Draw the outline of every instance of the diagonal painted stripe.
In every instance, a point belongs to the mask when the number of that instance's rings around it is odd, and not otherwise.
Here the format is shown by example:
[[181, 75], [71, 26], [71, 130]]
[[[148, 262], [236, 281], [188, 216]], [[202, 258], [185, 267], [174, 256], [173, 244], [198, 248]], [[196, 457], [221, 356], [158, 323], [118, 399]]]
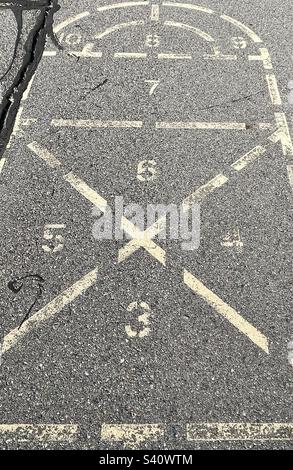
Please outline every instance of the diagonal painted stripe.
[[2, 159], [0, 161], [0, 175], [3, 170], [4, 166], [6, 162], [6, 159], [2, 157]]
[[46, 162], [51, 168], [59, 168], [61, 167], [61, 163], [55, 156], [42, 146], [40, 145], [36, 142], [31, 142], [33, 143], [28, 144], [28, 148], [40, 158]]
[[65, 306], [69, 304], [94, 284], [97, 279], [98, 268], [96, 268], [67, 289], [29, 318], [23, 324], [20, 328], [16, 328], [9, 332], [4, 338], [2, 346], [2, 355], [9, 351], [11, 348], [15, 347], [18, 342], [35, 328], [40, 326], [43, 323], [48, 320], [61, 311]]
[[256, 146], [256, 147], [247, 153], [231, 165], [232, 168], [237, 171], [240, 171], [251, 163], [258, 159], [258, 158], [266, 153], [266, 147], [262, 146]]
[[269, 354], [267, 338], [231, 307], [210, 290], [199, 280], [186, 270], [184, 270], [184, 276], [183, 274], [184, 283], [195, 293], [203, 299], [222, 316], [226, 319], [242, 333], [248, 337], [251, 341], [268, 354]]

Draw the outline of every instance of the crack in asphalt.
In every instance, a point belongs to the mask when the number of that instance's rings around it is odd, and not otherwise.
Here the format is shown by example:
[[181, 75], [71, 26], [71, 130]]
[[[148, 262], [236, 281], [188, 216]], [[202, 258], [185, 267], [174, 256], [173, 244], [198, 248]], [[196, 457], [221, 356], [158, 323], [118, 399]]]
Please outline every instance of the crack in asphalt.
[[13, 13], [16, 19], [18, 31], [12, 62], [1, 80], [9, 73], [16, 58], [23, 32], [23, 16], [22, 14], [24, 10], [39, 10], [39, 14], [36, 20], [34, 28], [29, 32], [23, 48], [23, 54], [22, 63], [12, 83], [9, 87], [4, 96], [0, 108], [0, 160], [4, 153], [12, 133], [17, 114], [23, 95], [41, 60], [46, 43], [47, 35], [51, 38], [56, 46], [60, 49], [62, 48], [53, 32], [54, 15], [60, 8], [57, 0], [21, 0], [23, 1], [15, 0], [7, 2], [0, 1], [0, 9], [10, 9]]

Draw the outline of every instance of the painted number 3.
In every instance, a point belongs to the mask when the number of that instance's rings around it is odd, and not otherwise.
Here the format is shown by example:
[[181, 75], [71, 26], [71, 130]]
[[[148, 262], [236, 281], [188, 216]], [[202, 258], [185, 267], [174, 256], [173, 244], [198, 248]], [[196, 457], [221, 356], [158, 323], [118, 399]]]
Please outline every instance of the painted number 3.
[[130, 303], [126, 310], [129, 312], [133, 312], [137, 311], [142, 310], [142, 313], [135, 318], [138, 323], [138, 327], [134, 329], [134, 326], [128, 325], [125, 326], [125, 330], [127, 335], [132, 338], [143, 338], [149, 335], [151, 331], [150, 324], [150, 318], [152, 314], [149, 305], [145, 302], [139, 302], [141, 303], [135, 302]]

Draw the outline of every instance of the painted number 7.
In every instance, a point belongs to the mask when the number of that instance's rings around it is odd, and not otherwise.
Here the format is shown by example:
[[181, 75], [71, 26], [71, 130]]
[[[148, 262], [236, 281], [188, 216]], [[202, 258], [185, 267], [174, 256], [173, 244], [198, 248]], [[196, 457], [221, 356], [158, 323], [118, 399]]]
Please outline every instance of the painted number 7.
[[154, 92], [158, 85], [159, 85], [160, 81], [161, 80], [145, 80], [145, 83], [147, 83], [151, 85], [149, 93], [150, 96], [153, 95]]

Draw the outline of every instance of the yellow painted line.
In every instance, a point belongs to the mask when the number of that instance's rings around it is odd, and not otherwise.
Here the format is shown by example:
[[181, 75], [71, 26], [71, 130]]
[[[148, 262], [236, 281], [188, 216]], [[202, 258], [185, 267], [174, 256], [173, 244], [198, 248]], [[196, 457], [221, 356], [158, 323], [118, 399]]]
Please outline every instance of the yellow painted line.
[[138, 59], [143, 58], [147, 58], [147, 53], [128, 52], [120, 52], [118, 53], [114, 53], [114, 58], [133, 58]]
[[252, 342], [269, 355], [267, 338], [230, 306], [210, 290], [199, 280], [186, 270], [184, 270], [184, 282], [192, 291], [203, 299], [214, 309], [242, 333], [248, 337]]
[[[134, 241], [138, 247], [142, 247], [148, 252], [163, 265], [166, 266], [166, 252], [145, 235], [145, 233], [140, 231], [134, 224], [124, 217], [122, 217], [121, 223], [121, 227]], [[70, 173], [66, 175], [65, 174], [64, 179], [77, 191], [94, 205], [99, 208], [104, 213], [108, 205], [106, 200], [103, 198], [95, 191], [91, 188], [82, 180], [78, 177], [72, 173]], [[119, 263], [123, 260], [119, 259]]]
[[280, 95], [277, 81], [276, 76], [273, 74], [269, 74], [271, 75], [266, 75], [266, 78], [270, 95], [272, 103], [272, 104], [277, 106], [282, 104], [281, 96]]
[[4, 158], [2, 157], [0, 161], [0, 175], [3, 170], [4, 166], [6, 162], [6, 158]]
[[261, 38], [252, 30], [248, 27], [239, 21], [229, 16], [225, 15], [221, 15], [220, 18], [221, 18], [237, 27], [243, 32], [249, 36], [255, 43], [261, 43], [263, 42]]
[[17, 327], [8, 333], [4, 338], [2, 346], [2, 355], [9, 351], [12, 348], [26, 335], [30, 333], [33, 329], [39, 327], [45, 322], [52, 318], [61, 311], [65, 306], [69, 304], [94, 284], [97, 279], [98, 268], [96, 268], [60, 294], [53, 300], [30, 317], [22, 324], [21, 328]]
[[155, 22], [159, 21], [160, 15], [160, 9], [159, 5], [152, 5], [151, 10], [151, 21], [155, 21]]
[[293, 189], [293, 165], [288, 165], [287, 168], [289, 179], [290, 184], [292, 189]]
[[191, 208], [196, 204], [202, 202], [202, 200], [217, 189], [224, 185], [228, 182], [228, 178], [223, 174], [219, 174], [214, 178], [207, 183], [203, 185], [192, 193], [192, 194], [185, 198], [182, 203], [184, 212], [188, 211]]
[[140, 6], [147, 6], [149, 5], [149, 1], [133, 1], [129, 2], [123, 2], [115, 4], [102, 6], [101, 7], [97, 7], [97, 11], [106, 11], [114, 9], [124, 8]]
[[263, 146], [259, 145], [260, 146], [257, 146], [240, 158], [230, 166], [236, 171], [240, 171], [243, 169], [251, 163], [258, 159], [260, 156], [265, 154], [267, 149]]
[[99, 51], [93, 51], [94, 45], [94, 43], [89, 43], [87, 44], [86, 44], [82, 50], [83, 51], [71, 51], [70, 50], [69, 55], [81, 58], [101, 58], [103, 55], [103, 53]]
[[72, 442], [76, 440], [78, 429], [78, 425], [68, 424], [0, 424], [0, 440], [5, 439], [5, 442], [13, 441], [22, 442], [30, 442], [34, 441], [39, 442]]
[[177, 22], [170, 21], [166, 21], [165, 20], [164, 25], [172, 27], [180, 28], [186, 30], [195, 34], [199, 36], [203, 39], [209, 42], [213, 42], [215, 41], [214, 38], [207, 33], [201, 30], [200, 29], [190, 25]]
[[260, 55], [249, 55], [248, 58], [249, 61], [262, 61], [265, 69], [271, 69], [273, 68], [271, 58], [269, 53], [267, 49], [265, 48], [260, 48]]
[[43, 52], [43, 57], [52, 57], [57, 55], [57, 51], [52, 51], [48, 50]]
[[36, 72], [35, 72], [32, 77], [24, 93], [23, 94], [22, 101], [26, 101], [28, 97], [32, 87], [33, 82], [35, 78]]
[[90, 12], [89, 11], [85, 11], [85, 12], [79, 14], [75, 16], [71, 17], [68, 18], [54, 27], [54, 33], [57, 33], [64, 28], [73, 23], [79, 21], [79, 20], [84, 18], [90, 16]]
[[[157, 220], [156, 223], [146, 229], [141, 235], [140, 240], [135, 239], [130, 241], [119, 250], [118, 261], [119, 263], [123, 261], [133, 254], [141, 247], [141, 238], [152, 239], [164, 229], [166, 225], [166, 218], [167, 217], [163, 216]], [[214, 178], [204, 185], [199, 188], [193, 193], [191, 195], [184, 199], [183, 204], [182, 202], [183, 211], [186, 212], [195, 204], [203, 201], [203, 199], [213, 192], [215, 189], [219, 188], [228, 182], [228, 178], [221, 174], [219, 174]]]
[[173, 7], [177, 8], [181, 8], [199, 11], [211, 14], [215, 13], [214, 12], [214, 11], [208, 8], [197, 5], [190, 4], [188, 3], [184, 3], [172, 2], [166, 1], [168, 2], [163, 2], [163, 6]]
[[191, 55], [181, 54], [163, 53], [159, 53], [161, 54], [158, 54], [158, 59], [164, 59], [177, 60], [192, 59], [192, 57]]
[[95, 38], [97, 39], [101, 39], [106, 36], [122, 29], [126, 29], [131, 27], [140, 25], [144, 25], [146, 23], [142, 20], [137, 20], [139, 21], [134, 21], [123, 23], [117, 24], [110, 27], [103, 31], [103, 32], [96, 34]]
[[187, 441], [204, 441], [208, 442], [225, 441], [284, 441], [293, 440], [293, 423], [242, 423], [192, 423], [187, 425]]
[[88, 200], [95, 206], [99, 208], [102, 212], [106, 211], [108, 205], [106, 200], [95, 191], [88, 186], [85, 182], [71, 172], [62, 177], [70, 184], [70, 185]]
[[278, 129], [274, 134], [269, 137], [269, 141], [270, 140], [275, 143], [279, 141], [281, 142], [282, 147], [284, 156], [292, 156], [293, 154], [293, 146], [287, 121], [286, 116], [284, 113], [275, 113], [275, 118], [278, 128]]
[[143, 124], [142, 121], [110, 121], [88, 120], [81, 120], [53, 119], [50, 124], [55, 127], [64, 127], [87, 128], [141, 128]]
[[165, 427], [161, 424], [103, 424], [101, 430], [101, 441], [109, 442], [114, 444], [118, 442], [122, 442], [125, 446], [133, 449], [138, 448], [142, 443], [147, 442], [156, 442], [164, 438], [165, 431]]
[[156, 122], [156, 129], [180, 129], [201, 130], [246, 130], [246, 123], [226, 122]]
[[58, 168], [61, 166], [61, 162], [51, 153], [46, 149], [40, 145], [36, 142], [31, 142], [33, 143], [28, 144], [28, 148], [33, 152], [40, 158], [46, 162], [51, 168]]
[[11, 143], [14, 136], [18, 136], [17, 135], [18, 132], [22, 132], [21, 129], [21, 118], [23, 111], [23, 106], [20, 106], [17, 113], [14, 125], [13, 130], [8, 143], [7, 147], [8, 149], [11, 148]]

